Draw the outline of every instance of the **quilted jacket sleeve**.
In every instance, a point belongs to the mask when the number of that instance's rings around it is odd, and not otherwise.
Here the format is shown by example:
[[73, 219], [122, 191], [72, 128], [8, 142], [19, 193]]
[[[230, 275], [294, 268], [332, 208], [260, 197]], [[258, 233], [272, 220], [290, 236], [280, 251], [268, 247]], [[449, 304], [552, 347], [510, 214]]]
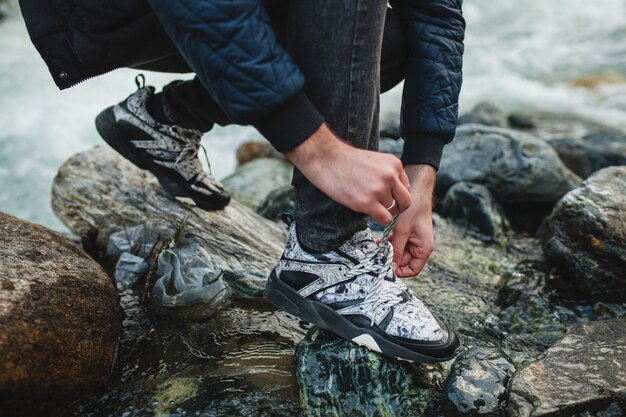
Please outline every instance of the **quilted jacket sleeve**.
[[268, 18], [259, 0], [148, 0], [149, 4], [175, 44], [211, 95], [230, 118], [236, 123], [253, 125], [280, 151], [284, 152], [292, 149], [309, 137], [323, 122], [323, 117], [303, 93], [304, 76], [286, 52], [278, 43]]
[[409, 41], [409, 59], [402, 100], [401, 130], [405, 143], [402, 159], [405, 164], [428, 164], [438, 168], [444, 145], [452, 140], [455, 134], [458, 111], [458, 100], [462, 79], [462, 60], [465, 23], [461, 10], [462, 0], [392, 0], [391, 5], [397, 12]]

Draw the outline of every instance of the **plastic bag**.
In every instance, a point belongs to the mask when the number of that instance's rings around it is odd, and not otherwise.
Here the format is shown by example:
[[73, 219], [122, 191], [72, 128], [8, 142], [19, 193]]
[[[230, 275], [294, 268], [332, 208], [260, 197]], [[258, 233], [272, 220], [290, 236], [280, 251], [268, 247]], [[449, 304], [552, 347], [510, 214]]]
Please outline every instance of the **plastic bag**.
[[207, 309], [215, 310], [226, 299], [227, 288], [222, 279], [222, 270], [215, 265], [206, 251], [196, 243], [184, 246], [165, 250], [159, 255], [158, 261], [157, 278], [152, 291], [153, 304], [164, 307], [187, 307], [205, 304]]
[[119, 231], [110, 235], [107, 244], [107, 255], [112, 256], [120, 256], [125, 252], [144, 258], [150, 254], [153, 245], [156, 240], [158, 235], [154, 232], [145, 228], [146, 227], [142, 224]]

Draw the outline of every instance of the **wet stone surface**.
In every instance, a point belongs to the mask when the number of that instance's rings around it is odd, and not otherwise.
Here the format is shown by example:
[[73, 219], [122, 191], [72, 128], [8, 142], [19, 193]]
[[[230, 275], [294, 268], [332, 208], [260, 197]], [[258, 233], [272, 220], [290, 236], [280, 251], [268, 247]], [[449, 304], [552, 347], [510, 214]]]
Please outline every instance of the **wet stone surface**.
[[563, 165], [556, 152], [541, 139], [521, 131], [470, 124], [459, 127], [454, 141], [447, 146], [438, 172], [437, 191], [440, 195], [444, 193], [455, 183], [464, 181], [485, 185], [499, 202], [555, 202], [580, 183], [581, 179]]
[[487, 188], [479, 184], [475, 184], [466, 182], [459, 182], [452, 186], [448, 191], [443, 201], [442, 216], [446, 218], [450, 218], [474, 233], [480, 238], [487, 240], [500, 241], [505, 240], [505, 233], [511, 228], [503, 210], [495, 200]]
[[569, 193], [557, 204], [547, 222], [548, 231], [544, 244], [545, 255], [564, 273], [565, 279], [560, 282], [560, 288], [572, 297], [591, 298], [608, 301], [626, 301], [626, 167], [611, 167], [600, 170], [590, 177], [579, 187]]
[[375, 416], [396, 416], [423, 415], [427, 409], [434, 412], [437, 407], [436, 401], [436, 375], [429, 375], [429, 367], [411, 365], [405, 362], [390, 360], [347, 341], [338, 338], [331, 333], [314, 329], [308, 334], [305, 340], [298, 345], [296, 351], [296, 372], [301, 389], [300, 396], [305, 416], [326, 416], [333, 417], [352, 416], [356, 417]]
[[443, 388], [442, 394], [446, 417], [467, 416], [505, 416], [507, 395], [506, 388], [509, 380], [515, 369], [511, 361], [500, 349], [492, 347], [479, 347], [467, 351], [455, 361]]
[[588, 416], [621, 417], [626, 411], [626, 320], [621, 319], [594, 322], [576, 325], [569, 328], [565, 338], [557, 343], [536, 361], [519, 370], [512, 378], [510, 386], [511, 390], [509, 412], [512, 417], [569, 416], [578, 417]]

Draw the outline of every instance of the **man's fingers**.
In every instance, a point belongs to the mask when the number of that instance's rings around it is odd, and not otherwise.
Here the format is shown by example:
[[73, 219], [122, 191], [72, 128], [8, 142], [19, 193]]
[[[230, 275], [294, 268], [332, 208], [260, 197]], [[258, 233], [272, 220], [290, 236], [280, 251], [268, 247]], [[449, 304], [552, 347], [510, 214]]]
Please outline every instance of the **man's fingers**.
[[392, 195], [396, 202], [399, 211], [402, 212], [409, 208], [411, 204], [411, 194], [408, 187], [399, 180], [394, 182], [392, 189]]
[[380, 225], [385, 225], [389, 223], [392, 219], [392, 215], [388, 209], [381, 204], [379, 202], [378, 204], [374, 204], [372, 208], [366, 214], [370, 215], [375, 222]]
[[402, 233], [394, 231], [391, 241], [393, 248], [393, 258], [392, 262], [395, 269], [400, 265], [404, 254], [405, 254], [405, 250], [409, 235], [408, 233]]

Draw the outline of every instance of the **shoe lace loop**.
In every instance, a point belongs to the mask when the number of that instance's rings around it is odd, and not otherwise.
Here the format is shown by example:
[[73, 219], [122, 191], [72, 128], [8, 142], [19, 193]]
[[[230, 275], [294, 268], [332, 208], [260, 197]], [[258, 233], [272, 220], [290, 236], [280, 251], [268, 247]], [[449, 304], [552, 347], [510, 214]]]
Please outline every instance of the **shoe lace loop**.
[[371, 286], [362, 304], [365, 309], [372, 313], [371, 325], [374, 325], [377, 316], [376, 312], [383, 308], [390, 308], [404, 300], [400, 295], [402, 291], [402, 286], [396, 285], [386, 285], [386, 277], [392, 272], [393, 246], [388, 239], [398, 219], [397, 214], [385, 228], [378, 250], [374, 251], [347, 273], [351, 276], [356, 276], [372, 272], [376, 273], [376, 277]]

